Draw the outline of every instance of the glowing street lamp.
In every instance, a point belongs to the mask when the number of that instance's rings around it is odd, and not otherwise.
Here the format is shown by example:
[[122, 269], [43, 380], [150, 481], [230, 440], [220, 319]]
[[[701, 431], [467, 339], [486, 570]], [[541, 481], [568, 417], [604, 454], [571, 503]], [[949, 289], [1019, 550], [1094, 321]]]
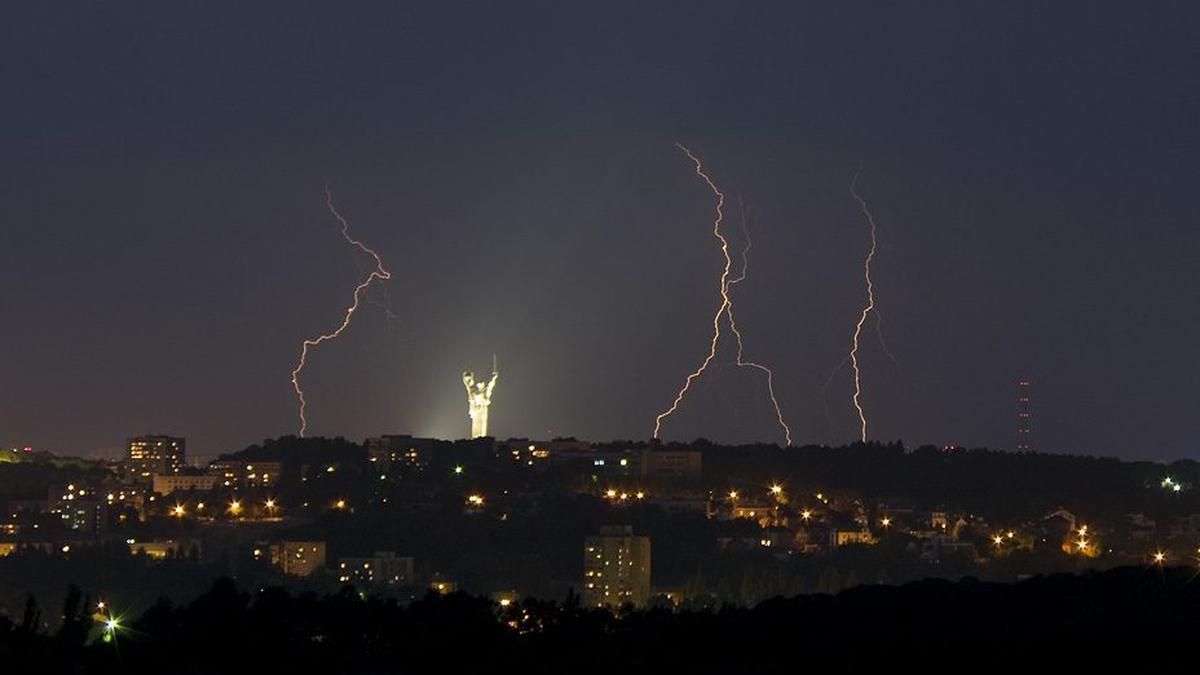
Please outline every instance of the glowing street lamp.
[[811, 510], [805, 509], [801, 511], [801, 518], [806, 522], [810, 520], [813, 514]]
[[228, 510], [230, 514], [235, 515], [235, 516], [240, 514], [242, 510], [242, 506], [239, 500], [235, 499], [230, 502]]
[[774, 484], [769, 487], [770, 494], [777, 496], [782, 494], [783, 490], [782, 486], [778, 484]]
[[890, 517], [885, 516], [881, 519], [881, 523], [882, 527], [886, 528], [890, 527], [892, 521]]
[[182, 518], [186, 513], [185, 507], [181, 504], [176, 504], [172, 510], [172, 515], [178, 518]]
[[734, 501], [738, 499], [739, 493], [735, 490], [730, 490], [727, 495], [730, 501]]
[[1163, 565], [1166, 559], [1166, 554], [1161, 551], [1156, 551], [1153, 555], [1153, 560], [1155, 564], [1160, 566]]
[[113, 641], [116, 633], [121, 627], [120, 623], [118, 619], [110, 615], [108, 619], [103, 623], [102, 636], [103, 641], [107, 643]]

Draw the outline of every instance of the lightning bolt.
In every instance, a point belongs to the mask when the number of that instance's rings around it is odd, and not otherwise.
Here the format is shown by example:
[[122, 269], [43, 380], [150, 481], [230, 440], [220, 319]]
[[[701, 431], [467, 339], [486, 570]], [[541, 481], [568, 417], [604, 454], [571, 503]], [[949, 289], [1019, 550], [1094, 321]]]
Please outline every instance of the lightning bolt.
[[376, 280], [385, 281], [391, 279], [391, 273], [384, 268], [381, 258], [376, 252], [349, 234], [349, 223], [337, 210], [333, 203], [331, 190], [325, 185], [325, 202], [328, 209], [341, 225], [341, 235], [350, 244], [373, 258], [375, 262], [375, 267], [364, 280], [355, 287], [353, 294], [353, 300], [346, 310], [343, 320], [335, 331], [304, 340], [298, 363], [292, 372], [291, 381], [299, 403], [298, 415], [300, 424], [298, 435], [304, 438], [307, 428], [305, 395], [300, 383], [300, 375], [306, 365], [310, 349], [340, 336], [349, 326], [354, 314], [359, 308], [364, 291]]
[[[742, 335], [736, 324], [733, 311], [732, 299], [727, 297], [726, 313], [730, 329], [735, 336], [737, 345], [736, 358], [736, 366], [756, 369], [766, 374], [769, 398], [776, 414], [777, 420], [784, 432], [786, 447], [790, 447], [792, 443], [790, 429], [784, 420], [782, 412], [776, 397], [773, 385], [773, 371], [761, 364], [745, 360], [743, 356], [744, 348]], [[739, 204], [742, 215], [743, 232], [746, 244], [742, 252], [742, 270], [738, 277], [729, 281], [726, 289], [745, 280], [748, 272], [749, 254], [752, 247], [752, 242], [746, 222], [745, 215], [745, 208], [739, 195]]]
[[679, 143], [675, 144], [693, 162], [696, 174], [703, 180], [717, 199], [713, 227], [713, 235], [719, 242], [724, 259], [724, 263], [718, 286], [721, 302], [713, 318], [713, 332], [708, 353], [698, 368], [687, 376], [670, 407], [656, 417], [652, 438], [659, 438], [663, 420], [675, 412], [690, 388], [693, 381], [703, 373], [714, 359], [721, 336], [721, 324], [723, 318], [727, 320], [731, 331], [735, 336], [737, 344], [736, 365], [760, 370], [767, 375], [768, 392], [779, 422], [784, 432], [786, 445], [790, 446], [792, 442], [790, 430], [784, 419], [773, 388], [773, 372], [762, 364], [745, 360], [743, 356], [744, 349], [742, 336], [735, 323], [730, 286], [745, 280], [748, 263], [748, 255], [751, 244], [747, 236], [747, 245], [742, 254], [743, 266], [740, 276], [735, 279], [731, 278], [733, 264], [728, 242], [720, 230], [724, 217], [725, 195], [704, 170], [702, 163], [690, 149]]
[[870, 313], [875, 307], [874, 287], [871, 275], [871, 264], [877, 252], [877, 227], [867, 203], [858, 193], [856, 188], [859, 173], [857, 170], [852, 180], [850, 191], [852, 196], [860, 205], [870, 225], [870, 248], [864, 262], [864, 275], [867, 292], [867, 301], [863, 308], [853, 334], [852, 345], [849, 356], [853, 371], [855, 388], [853, 402], [859, 416], [861, 428], [861, 441], [866, 443], [868, 423], [861, 401], [862, 388], [861, 381], [861, 370], [858, 358], [858, 354], [862, 329]]

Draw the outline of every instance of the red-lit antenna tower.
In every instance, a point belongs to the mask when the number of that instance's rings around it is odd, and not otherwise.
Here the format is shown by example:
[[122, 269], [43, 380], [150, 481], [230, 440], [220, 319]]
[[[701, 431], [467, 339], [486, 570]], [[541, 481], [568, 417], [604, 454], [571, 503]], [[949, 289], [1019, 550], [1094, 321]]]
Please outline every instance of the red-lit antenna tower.
[[1017, 431], [1016, 450], [1021, 451], [1032, 451], [1033, 447], [1032, 428], [1033, 417], [1030, 393], [1032, 382], [1027, 378], [1022, 378], [1018, 383], [1017, 416]]

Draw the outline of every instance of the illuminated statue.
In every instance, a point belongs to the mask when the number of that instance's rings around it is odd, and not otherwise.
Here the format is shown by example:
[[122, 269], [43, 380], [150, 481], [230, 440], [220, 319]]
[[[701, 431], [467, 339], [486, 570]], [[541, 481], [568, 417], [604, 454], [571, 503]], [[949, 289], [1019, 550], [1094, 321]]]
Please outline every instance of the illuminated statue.
[[474, 374], [469, 371], [463, 372], [463, 382], [467, 391], [470, 417], [472, 422], [471, 438], [488, 437], [488, 412], [494, 388], [498, 378], [498, 373], [494, 361], [493, 372], [488, 382], [476, 381]]

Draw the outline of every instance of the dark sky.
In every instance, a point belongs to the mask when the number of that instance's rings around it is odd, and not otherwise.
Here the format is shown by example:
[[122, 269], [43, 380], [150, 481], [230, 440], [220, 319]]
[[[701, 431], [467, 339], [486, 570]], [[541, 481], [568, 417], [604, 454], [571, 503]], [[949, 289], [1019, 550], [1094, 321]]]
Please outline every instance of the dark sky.
[[[1200, 246], [1200, 6], [1193, 2], [763, 2], [325, 3], [295, 2], [27, 2], [3, 3], [0, 21], [0, 442], [89, 454], [146, 431], [186, 435], [193, 454], [215, 454], [296, 429], [296, 404], [288, 378], [303, 339], [334, 327], [369, 262], [343, 242], [321, 199], [326, 179], [358, 236], [378, 250], [394, 276], [385, 289], [360, 314], [340, 341], [319, 346], [305, 375], [311, 433], [359, 438], [385, 432], [460, 437], [469, 430], [460, 371], [502, 365], [491, 425], [496, 436], [642, 438], [707, 350], [721, 259], [710, 232], [713, 200], [673, 142], [691, 145], [730, 196], [739, 193], [755, 209], [750, 277], [735, 293], [748, 356], [775, 368], [777, 392], [798, 443], [850, 441], [858, 434], [847, 370], [821, 395], [826, 376], [843, 357], [864, 295], [860, 268], [869, 232], [847, 189], [855, 168], [880, 225], [877, 295], [894, 366], [868, 330], [863, 342], [864, 396], [875, 439], [1012, 447], [1017, 378], [1033, 378], [1038, 449], [1140, 458], [1198, 457]], [[779, 440], [760, 377], [725, 365], [700, 382], [662, 432], [665, 439]]]

